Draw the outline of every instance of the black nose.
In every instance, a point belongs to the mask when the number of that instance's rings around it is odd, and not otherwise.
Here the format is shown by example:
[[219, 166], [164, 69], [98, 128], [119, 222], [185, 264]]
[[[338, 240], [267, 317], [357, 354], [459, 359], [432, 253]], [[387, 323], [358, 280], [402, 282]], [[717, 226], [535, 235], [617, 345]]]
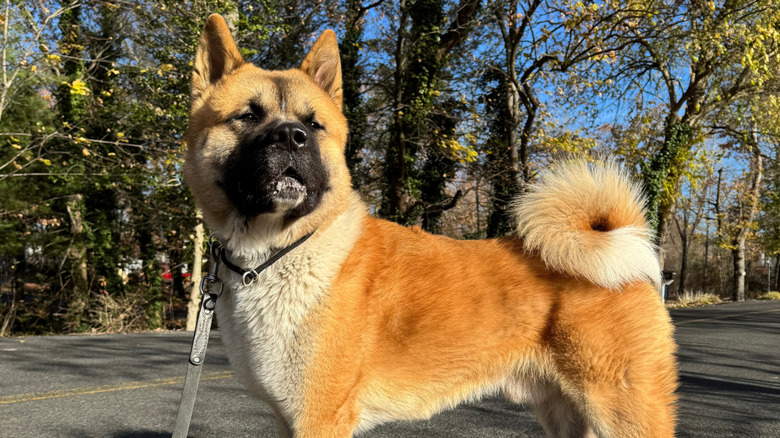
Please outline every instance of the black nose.
[[272, 136], [274, 143], [281, 147], [285, 148], [291, 152], [294, 152], [305, 146], [308, 138], [308, 135], [301, 124], [289, 122], [281, 124], [275, 128], [272, 133]]

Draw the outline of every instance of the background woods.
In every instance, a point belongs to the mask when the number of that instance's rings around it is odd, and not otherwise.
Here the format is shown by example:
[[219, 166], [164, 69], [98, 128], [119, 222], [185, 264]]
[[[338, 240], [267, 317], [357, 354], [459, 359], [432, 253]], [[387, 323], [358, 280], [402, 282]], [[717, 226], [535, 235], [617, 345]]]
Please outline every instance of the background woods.
[[573, 154], [621, 161], [647, 187], [649, 220], [655, 227], [665, 269], [679, 272], [672, 291], [705, 291], [740, 300], [778, 288], [780, 273], [780, 76], [780, 11], [772, 0], [652, 1], [443, 0], [77, 1], [69, 2], [4, 0], [0, 12], [0, 334], [107, 331], [184, 326], [193, 271], [197, 277], [205, 231], [179, 172], [188, 113], [190, 64], [205, 18], [213, 11], [225, 15], [245, 58], [264, 68], [294, 68], [321, 30], [333, 27], [339, 35], [344, 80], [344, 105], [351, 129], [346, 151], [355, 186], [378, 216], [459, 238], [495, 237], [512, 232], [505, 213], [508, 203], [554, 158]]

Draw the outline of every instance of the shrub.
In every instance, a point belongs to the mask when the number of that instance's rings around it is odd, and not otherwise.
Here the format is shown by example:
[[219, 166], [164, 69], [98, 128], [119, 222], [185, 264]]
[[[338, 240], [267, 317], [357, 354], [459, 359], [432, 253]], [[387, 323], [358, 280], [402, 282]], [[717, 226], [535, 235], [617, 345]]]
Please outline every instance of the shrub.
[[762, 300], [780, 300], [780, 291], [770, 291], [758, 297], [757, 299]]
[[722, 302], [721, 298], [717, 295], [712, 293], [700, 291], [694, 292], [686, 291], [679, 296], [673, 305], [676, 307], [692, 307], [717, 304]]

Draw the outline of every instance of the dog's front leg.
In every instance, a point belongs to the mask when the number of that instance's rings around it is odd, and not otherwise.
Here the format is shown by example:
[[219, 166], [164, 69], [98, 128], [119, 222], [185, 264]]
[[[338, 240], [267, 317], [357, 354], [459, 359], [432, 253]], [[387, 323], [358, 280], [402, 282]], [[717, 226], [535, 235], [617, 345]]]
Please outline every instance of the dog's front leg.
[[357, 424], [349, 424], [337, 419], [324, 419], [316, 421], [308, 421], [307, 425], [295, 429], [294, 438], [352, 438]]
[[319, 403], [307, 406], [297, 422], [294, 433], [294, 438], [351, 438], [357, 428], [360, 421], [360, 407], [351, 393], [341, 404], [334, 403], [336, 398], [319, 398]]

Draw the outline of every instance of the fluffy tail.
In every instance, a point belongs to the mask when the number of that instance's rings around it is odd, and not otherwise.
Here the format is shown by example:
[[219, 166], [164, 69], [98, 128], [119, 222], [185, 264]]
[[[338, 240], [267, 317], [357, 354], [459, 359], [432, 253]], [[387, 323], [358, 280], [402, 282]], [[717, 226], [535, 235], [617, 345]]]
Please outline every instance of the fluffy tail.
[[610, 162], [594, 165], [581, 161], [569, 161], [542, 173], [536, 183], [531, 185], [526, 193], [518, 198], [513, 207], [518, 232], [527, 249], [538, 252], [547, 266], [556, 271], [581, 277], [606, 288], [615, 289], [633, 281], [648, 281], [660, 288], [660, 271], [655, 247], [651, 241], [653, 234], [645, 220], [644, 200], [639, 186], [632, 183], [629, 177], [617, 164]]

